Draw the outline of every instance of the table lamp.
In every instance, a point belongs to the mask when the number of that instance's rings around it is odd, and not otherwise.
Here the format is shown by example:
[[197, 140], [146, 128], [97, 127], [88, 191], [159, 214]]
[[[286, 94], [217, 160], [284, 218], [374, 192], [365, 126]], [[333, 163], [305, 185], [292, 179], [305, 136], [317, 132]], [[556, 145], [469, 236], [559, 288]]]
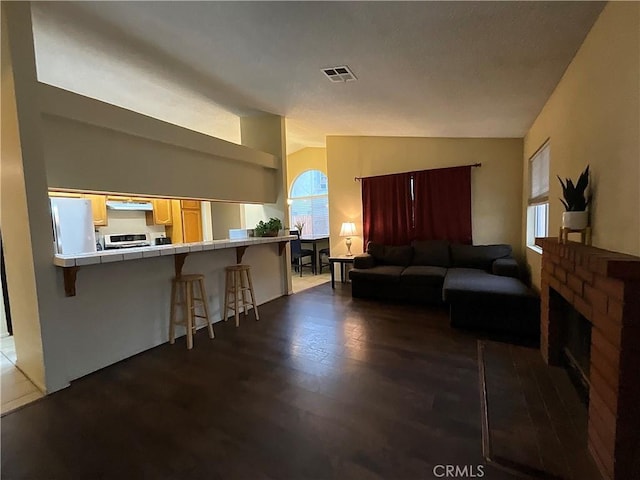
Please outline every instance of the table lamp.
[[356, 230], [355, 223], [351, 222], [344, 222], [341, 227], [340, 234], [338, 234], [342, 237], [346, 237], [346, 244], [348, 251], [347, 256], [352, 256], [350, 249], [352, 243], [350, 238], [356, 234]]

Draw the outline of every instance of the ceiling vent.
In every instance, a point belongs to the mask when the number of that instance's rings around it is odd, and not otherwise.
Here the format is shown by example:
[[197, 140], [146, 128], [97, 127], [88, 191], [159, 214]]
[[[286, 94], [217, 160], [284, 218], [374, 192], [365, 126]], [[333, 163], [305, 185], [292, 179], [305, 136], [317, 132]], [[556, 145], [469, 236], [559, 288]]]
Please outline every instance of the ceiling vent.
[[356, 76], [353, 73], [348, 66], [344, 65], [343, 66], [339, 66], [327, 68], [323, 68], [322, 70], [325, 75], [331, 82], [338, 83], [353, 81], [357, 80]]

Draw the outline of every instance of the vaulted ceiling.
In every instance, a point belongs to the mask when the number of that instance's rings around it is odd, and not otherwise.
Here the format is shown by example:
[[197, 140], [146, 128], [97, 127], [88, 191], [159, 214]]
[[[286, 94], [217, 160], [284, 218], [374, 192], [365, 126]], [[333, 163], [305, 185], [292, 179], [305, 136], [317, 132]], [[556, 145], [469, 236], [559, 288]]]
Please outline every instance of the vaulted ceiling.
[[[34, 28], [40, 80], [140, 111], [197, 130], [231, 139], [240, 135], [232, 117], [263, 111], [286, 116], [289, 150], [324, 144], [325, 135], [381, 135], [459, 137], [522, 137], [552, 92], [604, 5], [600, 2], [89, 2], [67, 3], [46, 2], [34, 4]], [[322, 73], [321, 68], [348, 64], [359, 80], [332, 84]]]

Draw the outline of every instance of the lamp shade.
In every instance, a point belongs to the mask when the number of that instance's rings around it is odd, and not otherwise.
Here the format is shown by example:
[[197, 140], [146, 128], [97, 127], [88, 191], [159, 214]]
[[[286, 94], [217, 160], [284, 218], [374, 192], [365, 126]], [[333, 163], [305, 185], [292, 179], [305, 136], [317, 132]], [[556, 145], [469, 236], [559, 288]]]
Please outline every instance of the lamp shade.
[[356, 235], [356, 230], [355, 223], [351, 222], [343, 222], [341, 228], [340, 233], [339, 235], [343, 237], [350, 237]]

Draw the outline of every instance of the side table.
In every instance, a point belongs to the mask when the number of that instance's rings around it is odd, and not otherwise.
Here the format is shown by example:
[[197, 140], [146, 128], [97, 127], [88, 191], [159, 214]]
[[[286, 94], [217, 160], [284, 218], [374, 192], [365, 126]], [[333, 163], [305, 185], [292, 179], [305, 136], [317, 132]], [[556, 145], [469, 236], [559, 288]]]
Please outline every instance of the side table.
[[341, 283], [346, 283], [345, 266], [347, 264], [353, 265], [354, 261], [354, 256], [342, 255], [339, 256], [333, 256], [329, 257], [329, 261], [331, 274], [331, 285], [332, 289], [335, 289], [335, 273], [334, 264], [339, 262], [340, 266]]

